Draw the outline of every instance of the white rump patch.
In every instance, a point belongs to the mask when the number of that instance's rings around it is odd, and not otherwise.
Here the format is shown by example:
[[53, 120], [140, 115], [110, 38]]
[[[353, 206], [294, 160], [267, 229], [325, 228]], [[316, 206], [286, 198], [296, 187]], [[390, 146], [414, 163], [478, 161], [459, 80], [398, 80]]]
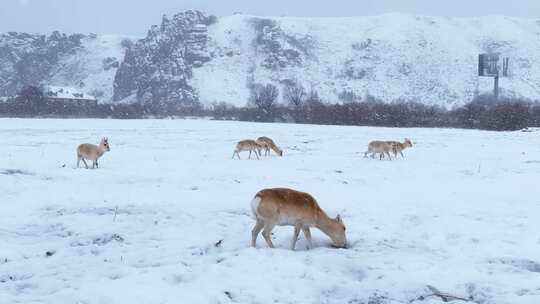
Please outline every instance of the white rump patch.
[[256, 212], [259, 205], [262, 200], [261, 197], [257, 196], [255, 196], [251, 202], [251, 208], [254, 216], [257, 217], [257, 212]]

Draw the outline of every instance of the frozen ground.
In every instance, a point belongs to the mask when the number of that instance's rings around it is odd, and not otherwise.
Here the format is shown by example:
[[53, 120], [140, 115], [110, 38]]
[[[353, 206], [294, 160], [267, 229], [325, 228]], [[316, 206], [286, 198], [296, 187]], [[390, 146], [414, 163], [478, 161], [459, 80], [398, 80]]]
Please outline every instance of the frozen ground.
[[[401, 129], [269, 124], [180, 120], [117, 121], [113, 120], [36, 120], [0, 119], [0, 303], [370, 303], [443, 303], [438, 297], [413, 301], [429, 293], [428, 286], [481, 303], [540, 303], [540, 199], [538, 185], [540, 174], [540, 132], [511, 132], [505, 133], [436, 129]], [[307, 251], [302, 235], [297, 251], [289, 251], [292, 227], [279, 227], [274, 230], [276, 249], [268, 249], [259, 237], [257, 249], [248, 248], [252, 224], [249, 203], [253, 195], [263, 187], [287, 186], [310, 192], [330, 215], [343, 214], [351, 249], [329, 249], [329, 240], [318, 231], [314, 235], [317, 248]], [[230, 160], [236, 140], [269, 135], [286, 151], [283, 158], [273, 156], [259, 160]], [[370, 139], [400, 139], [411, 136], [416, 146], [405, 152], [406, 158], [390, 162], [363, 158], [361, 153]], [[103, 157], [97, 170], [75, 169], [75, 148], [81, 142], [95, 142], [107, 134], [112, 150]]]

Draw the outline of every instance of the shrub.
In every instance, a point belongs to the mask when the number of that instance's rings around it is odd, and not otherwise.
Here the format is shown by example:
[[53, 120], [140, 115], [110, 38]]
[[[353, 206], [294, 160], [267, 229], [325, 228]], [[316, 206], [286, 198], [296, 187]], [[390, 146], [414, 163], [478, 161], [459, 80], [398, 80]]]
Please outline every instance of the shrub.
[[529, 119], [529, 105], [523, 101], [510, 101], [509, 100], [500, 102], [488, 107], [486, 111], [481, 116], [479, 122], [481, 130], [482, 129], [501, 131], [519, 130], [527, 127]]
[[273, 121], [276, 116], [277, 98], [279, 94], [277, 87], [271, 84], [262, 85], [258, 84], [251, 85], [251, 87], [249, 104], [253, 105], [257, 109], [256, 118], [257, 121]]

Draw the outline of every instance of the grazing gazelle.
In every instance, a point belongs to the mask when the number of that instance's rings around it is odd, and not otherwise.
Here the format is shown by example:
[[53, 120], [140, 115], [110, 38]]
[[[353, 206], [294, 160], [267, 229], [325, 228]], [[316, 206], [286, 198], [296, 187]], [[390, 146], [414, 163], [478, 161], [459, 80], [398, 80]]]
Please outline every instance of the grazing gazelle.
[[234, 160], [234, 156], [237, 155], [239, 160], [240, 158], [239, 152], [245, 151], [249, 151], [249, 160], [251, 157], [252, 152], [254, 152], [258, 160], [259, 158], [258, 151], [262, 149], [262, 147], [260, 144], [253, 140], [242, 140], [237, 143], [236, 148], [233, 153], [232, 159], [233, 158]]
[[[262, 146], [265, 151], [265, 156], [269, 154], [271, 148], [278, 156], [283, 156], [283, 152], [274, 142], [271, 138], [263, 136], [264, 137], [259, 137], [256, 141]], [[261, 155], [260, 151], [259, 152]]]
[[385, 153], [389, 158], [391, 160], [390, 154], [389, 151], [392, 150], [392, 145], [389, 143], [385, 141], [371, 141], [368, 145], [368, 150], [364, 153], [364, 157], [367, 157], [367, 153], [371, 153], [371, 157], [374, 158], [374, 156], [377, 152], [380, 156], [381, 160], [384, 156]]
[[387, 143], [391, 145], [391, 149], [395, 157], [397, 157], [397, 152], [398, 154], [399, 152], [403, 159], [404, 157], [404, 156], [402, 152], [404, 150], [408, 147], [413, 147], [412, 142], [410, 139], [406, 138], [405, 139], [403, 143], [401, 143], [397, 141], [387, 141]]
[[321, 209], [316, 201], [310, 194], [286, 188], [275, 188], [273, 189], [265, 189], [258, 192], [251, 202], [252, 211], [256, 218], [256, 223], [252, 231], [252, 237], [251, 246], [255, 248], [257, 236], [262, 229], [262, 234], [269, 247], [274, 248], [271, 238], [271, 231], [276, 225], [283, 226], [294, 226], [294, 232], [291, 249], [294, 250], [299, 234], [302, 229], [308, 243], [309, 248], [312, 248], [312, 243], [310, 227], [316, 227], [329, 236], [335, 247], [345, 248], [347, 243], [345, 231], [345, 226], [339, 214], [335, 219], [330, 217]]
[[93, 162], [92, 168], [98, 167], [98, 160], [105, 152], [110, 151], [110, 148], [107, 137], [103, 137], [99, 145], [89, 144], [82, 144], [78, 146], [77, 151], [77, 167], [78, 169], [81, 159], [88, 170], [88, 166], [85, 160], [92, 160]]

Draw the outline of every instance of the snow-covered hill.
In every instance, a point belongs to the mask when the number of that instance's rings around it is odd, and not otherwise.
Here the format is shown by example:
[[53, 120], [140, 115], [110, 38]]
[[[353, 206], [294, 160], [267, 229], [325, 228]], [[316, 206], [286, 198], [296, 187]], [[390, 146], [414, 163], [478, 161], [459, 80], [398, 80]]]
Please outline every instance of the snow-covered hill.
[[55, 32], [50, 35], [42, 35], [10, 32], [0, 35], [0, 96], [12, 96], [16, 94], [23, 88], [30, 85], [36, 86], [41, 85], [57, 87], [71, 87], [76, 88], [82, 92], [93, 96], [103, 101], [110, 101], [112, 97], [114, 78], [117, 69], [124, 56], [124, 50], [121, 42], [126, 38], [115, 36], [104, 36], [75, 34], [68, 35]]
[[[176, 120], [42, 120], [0, 119], [0, 303], [203, 303], [274, 303], [443, 304], [437, 297], [413, 301], [430, 293], [428, 285], [479, 304], [537, 304], [540, 297], [540, 200], [538, 196], [538, 177], [540, 173], [540, 138], [536, 132], [492, 132], [463, 130], [376, 128]], [[330, 249], [330, 240], [317, 229], [312, 229], [315, 248], [307, 250], [303, 235], [294, 251], [289, 250], [293, 227], [275, 227], [273, 237], [276, 249], [269, 249], [260, 237], [256, 249], [249, 247], [253, 224], [250, 201], [261, 188], [286, 186], [310, 192], [329, 215], [342, 214], [346, 227], [349, 249]], [[269, 135], [284, 149], [284, 157], [270, 156], [260, 160], [230, 159], [236, 140]], [[415, 146], [405, 151], [405, 159], [379, 161], [361, 156], [369, 139], [400, 139], [411, 136]], [[111, 151], [104, 155], [97, 170], [76, 169], [75, 147], [82, 142], [97, 142], [101, 136], [109, 136]]]
[[[330, 18], [263, 17], [236, 15], [216, 19], [196, 11], [187, 11], [168, 18], [164, 17], [160, 26], [152, 26], [145, 38], [121, 45], [122, 38], [109, 36], [81, 39], [81, 45], [73, 52], [60, 56], [53, 69], [54, 73], [45, 75], [38, 80], [48, 85], [82, 87], [85, 93], [96, 93], [102, 102], [137, 101], [159, 103], [198, 100], [207, 103], [223, 101], [239, 105], [246, 105], [251, 85], [272, 83], [282, 91], [285, 84], [293, 81], [301, 83], [307, 90], [315, 89], [324, 100], [332, 102], [371, 95], [384, 101], [411, 100], [446, 106], [467, 103], [477, 94], [492, 91], [492, 78], [477, 78], [477, 55], [484, 52], [499, 52], [510, 58], [510, 77], [500, 80], [503, 94], [540, 100], [540, 20], [515, 18], [499, 16], [472, 18], [432, 17], [401, 14], [390, 14], [368, 17]], [[0, 58], [0, 89], [10, 76], [17, 61]], [[0, 39], [0, 53], [4, 58], [7, 50], [14, 49], [20, 41]]]
[[102, 101], [111, 101], [113, 94], [113, 86], [115, 74], [120, 63], [123, 59], [125, 50], [122, 46], [122, 41], [129, 38], [109, 35], [111, 36], [97, 36], [94, 38], [87, 38], [82, 41], [82, 48], [78, 52], [62, 58], [59, 63], [60, 67], [56, 73], [50, 78], [50, 83], [57, 86], [76, 86], [86, 93], [93, 96]]
[[[483, 52], [499, 52], [511, 58], [511, 78], [501, 80], [501, 86], [506, 94], [525, 96], [529, 98], [540, 98], [540, 21], [503, 17], [466, 18], [428, 17], [399, 14], [390, 14], [373, 17], [339, 18], [262, 18], [237, 15], [220, 19], [218, 23], [209, 27], [209, 36], [215, 45], [217, 56], [211, 61], [200, 68], [194, 70], [194, 86], [199, 90], [202, 101], [222, 100], [242, 104], [249, 94], [246, 84], [246, 80], [262, 83], [272, 82], [278, 86], [288, 79], [300, 81], [307, 88], [314, 87], [325, 100], [336, 101], [341, 92], [352, 92], [361, 98], [368, 94], [386, 101], [403, 99], [443, 105], [460, 104], [470, 101], [476, 93], [491, 92], [494, 82], [491, 78], [477, 79], [477, 55]], [[298, 60], [288, 60], [278, 54], [298, 53]], [[254, 43], [260, 37], [273, 44], [269, 48], [261, 47], [261, 43]], [[281, 64], [265, 65], [265, 59], [282, 59]], [[264, 29], [260, 29], [260, 23], [266, 23]]]

